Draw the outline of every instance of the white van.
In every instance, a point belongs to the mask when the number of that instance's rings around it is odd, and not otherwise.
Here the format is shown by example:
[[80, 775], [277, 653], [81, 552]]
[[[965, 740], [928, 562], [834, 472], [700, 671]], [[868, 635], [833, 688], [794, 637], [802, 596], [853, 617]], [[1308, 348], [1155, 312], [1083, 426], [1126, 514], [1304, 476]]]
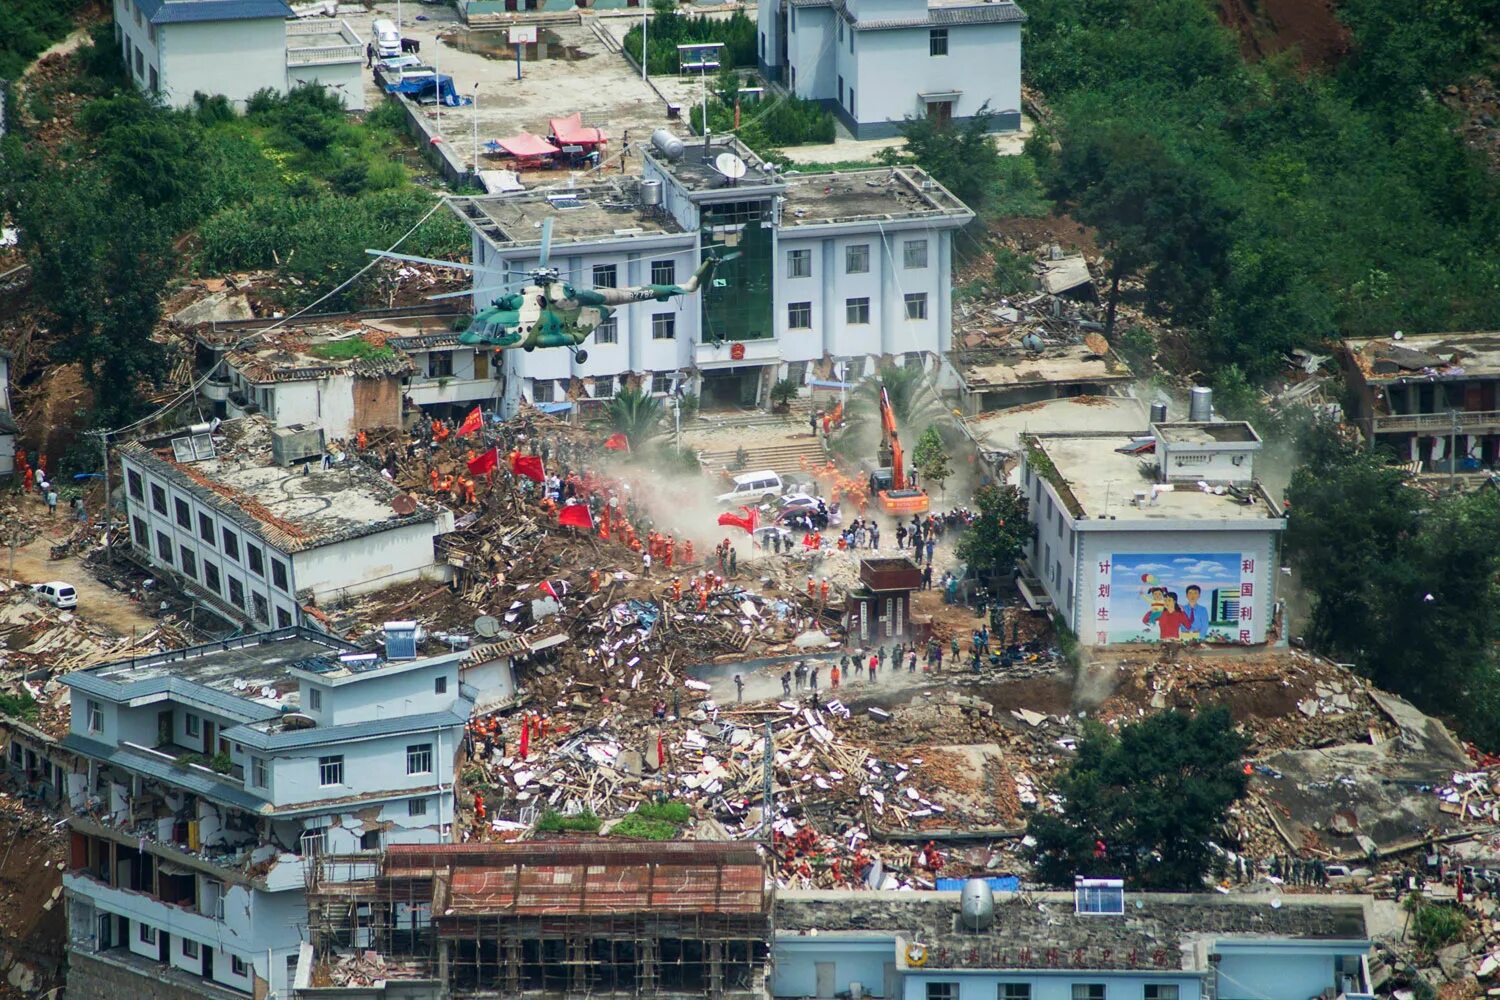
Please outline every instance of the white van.
[[732, 480], [736, 486], [732, 491], [720, 495], [715, 499], [722, 504], [737, 504], [752, 505], [771, 502], [783, 492], [784, 487], [780, 476], [775, 471], [768, 470], [735, 475]]
[[376, 19], [371, 24], [372, 39], [378, 58], [398, 57], [401, 53], [401, 44], [399, 34], [393, 22], [388, 19]]
[[41, 602], [50, 604], [63, 609], [74, 608], [77, 604], [77, 595], [75, 589], [69, 584], [63, 581], [52, 581], [46, 583], [33, 585], [32, 589], [34, 593]]

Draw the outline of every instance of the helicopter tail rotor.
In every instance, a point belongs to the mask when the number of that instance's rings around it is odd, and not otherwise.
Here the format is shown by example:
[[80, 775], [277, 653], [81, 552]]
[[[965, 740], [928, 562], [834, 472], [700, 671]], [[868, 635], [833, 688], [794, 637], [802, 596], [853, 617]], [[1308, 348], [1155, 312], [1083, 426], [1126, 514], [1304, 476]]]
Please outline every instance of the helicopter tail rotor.
[[552, 238], [553, 219], [549, 216], [543, 220], [541, 228], [542, 229], [541, 244], [538, 268], [543, 269], [547, 267], [550, 259], [551, 244]]

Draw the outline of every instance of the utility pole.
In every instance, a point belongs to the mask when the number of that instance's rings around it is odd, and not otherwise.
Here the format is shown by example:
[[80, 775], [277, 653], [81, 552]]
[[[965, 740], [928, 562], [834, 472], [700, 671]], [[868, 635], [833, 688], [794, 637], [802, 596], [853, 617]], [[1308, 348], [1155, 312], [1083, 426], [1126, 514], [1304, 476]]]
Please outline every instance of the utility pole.
[[648, 42], [647, 34], [649, 21], [649, 3], [643, 6], [641, 68], [641, 77], [644, 84], [647, 80]]
[[762, 824], [761, 835], [768, 847], [773, 839], [771, 827], [773, 811], [774, 751], [774, 739], [771, 720], [767, 719], [764, 724], [764, 736], [765, 746], [763, 766], [763, 785]]
[[1450, 493], [1457, 492], [1457, 463], [1458, 459], [1456, 445], [1459, 427], [1458, 411], [1450, 408], [1450, 446], [1449, 451], [1450, 473]]
[[[102, 469], [104, 484], [104, 493], [101, 517], [106, 538], [105, 553], [106, 563], [113, 563], [113, 551], [108, 537], [112, 524], [110, 509], [111, 488], [108, 446], [108, 431], [96, 431], [95, 435], [98, 439], [101, 451]], [[14, 550], [12, 545], [12, 570]]]

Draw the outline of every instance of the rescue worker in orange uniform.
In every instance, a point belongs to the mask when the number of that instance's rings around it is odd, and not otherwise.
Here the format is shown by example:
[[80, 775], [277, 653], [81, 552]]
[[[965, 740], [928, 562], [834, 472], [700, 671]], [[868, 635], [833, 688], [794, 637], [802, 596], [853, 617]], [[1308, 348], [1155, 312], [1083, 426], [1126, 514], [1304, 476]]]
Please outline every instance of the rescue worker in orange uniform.
[[597, 593], [600, 589], [600, 574], [597, 568], [590, 569], [588, 580], [591, 592]]

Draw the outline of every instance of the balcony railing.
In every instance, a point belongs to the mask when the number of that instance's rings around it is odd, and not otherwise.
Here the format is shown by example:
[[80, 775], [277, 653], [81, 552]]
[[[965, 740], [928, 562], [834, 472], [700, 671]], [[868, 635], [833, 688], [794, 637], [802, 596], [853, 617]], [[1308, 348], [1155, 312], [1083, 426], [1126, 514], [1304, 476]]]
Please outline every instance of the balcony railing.
[[1459, 434], [1484, 429], [1500, 429], [1500, 410], [1484, 411], [1470, 411], [1458, 410], [1433, 413], [1381, 415], [1373, 417], [1373, 429], [1375, 433], [1424, 432], [1439, 434], [1452, 431], [1456, 423]]

